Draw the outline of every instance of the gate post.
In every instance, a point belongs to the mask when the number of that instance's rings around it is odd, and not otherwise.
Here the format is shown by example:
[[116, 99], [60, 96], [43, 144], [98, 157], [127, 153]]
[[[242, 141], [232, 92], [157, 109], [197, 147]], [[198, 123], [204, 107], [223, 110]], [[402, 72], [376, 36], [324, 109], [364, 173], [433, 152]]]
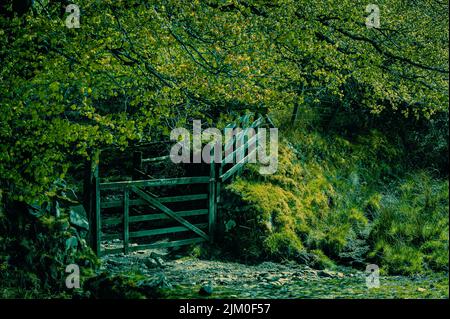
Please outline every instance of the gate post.
[[83, 202], [85, 210], [86, 210], [89, 223], [89, 246], [93, 249], [94, 253], [98, 256], [100, 252], [100, 200], [99, 177], [98, 165], [99, 163], [99, 152], [97, 151], [91, 154], [91, 158], [87, 161], [85, 169], [84, 194]]
[[129, 249], [129, 189], [127, 186], [124, 190], [124, 196], [123, 205], [124, 209], [123, 224], [124, 237], [123, 242], [124, 253], [128, 255]]
[[216, 223], [216, 175], [214, 155], [214, 146], [211, 151], [210, 162], [210, 170], [209, 193], [209, 232], [210, 242], [214, 242], [215, 237]]

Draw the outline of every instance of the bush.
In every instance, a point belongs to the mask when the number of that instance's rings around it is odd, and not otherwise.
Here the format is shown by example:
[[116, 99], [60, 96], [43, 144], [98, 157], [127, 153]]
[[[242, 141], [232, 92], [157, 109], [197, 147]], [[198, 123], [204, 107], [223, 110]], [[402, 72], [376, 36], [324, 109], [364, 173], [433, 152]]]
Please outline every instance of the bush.
[[19, 202], [12, 202], [0, 208], [0, 270], [0, 298], [35, 298], [58, 297], [65, 298], [82, 292], [76, 289], [68, 290], [65, 285], [65, 279], [68, 274], [65, 271], [68, 264], [77, 264], [80, 268], [80, 279], [81, 283], [94, 274], [94, 270], [98, 263], [96, 256], [86, 244], [82, 236], [83, 231], [72, 224], [69, 209], [58, 208], [58, 216], [53, 215], [54, 206], [44, 204], [41, 209]]
[[405, 274], [425, 272], [429, 270], [440, 271], [448, 271], [449, 245], [449, 208], [448, 204], [449, 188], [448, 181], [437, 180], [430, 177], [430, 173], [420, 172], [406, 178], [399, 182], [392, 185], [391, 192], [384, 195], [380, 207], [377, 211], [370, 236], [370, 240], [374, 248], [370, 255], [375, 260], [380, 262], [389, 273], [398, 273]]

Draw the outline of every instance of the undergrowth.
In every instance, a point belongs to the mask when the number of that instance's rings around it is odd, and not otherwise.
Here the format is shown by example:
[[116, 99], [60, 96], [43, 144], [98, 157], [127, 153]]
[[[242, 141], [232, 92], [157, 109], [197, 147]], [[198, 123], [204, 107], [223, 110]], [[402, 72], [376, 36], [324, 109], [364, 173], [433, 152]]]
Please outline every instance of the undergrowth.
[[260, 175], [256, 166], [249, 166], [244, 175], [228, 186], [222, 208], [224, 239], [227, 248], [247, 261], [269, 258], [278, 259], [288, 258], [304, 262], [318, 268], [332, 268], [335, 263], [348, 264], [362, 269], [367, 263], [376, 263], [381, 266], [383, 272], [404, 274], [421, 273], [431, 270], [448, 272], [448, 181], [434, 178], [431, 172], [423, 170], [405, 174], [405, 154], [400, 141], [387, 137], [379, 131], [371, 130], [356, 137], [345, 137], [336, 133], [323, 133], [292, 129], [283, 133], [284, 139], [280, 145], [278, 171], [272, 175]]

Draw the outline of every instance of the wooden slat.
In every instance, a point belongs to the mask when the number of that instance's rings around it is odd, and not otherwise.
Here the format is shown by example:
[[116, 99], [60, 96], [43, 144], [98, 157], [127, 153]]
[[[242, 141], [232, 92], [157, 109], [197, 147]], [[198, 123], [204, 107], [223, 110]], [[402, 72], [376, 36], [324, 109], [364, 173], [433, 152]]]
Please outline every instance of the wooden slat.
[[[165, 214], [149, 214], [147, 215], [132, 216], [129, 218], [129, 222], [138, 222], [154, 220], [167, 219], [171, 219]], [[182, 217], [195, 216], [204, 215], [208, 214], [208, 210], [206, 209], [198, 209], [200, 210], [179, 211], [174, 213], [177, 215]]]
[[256, 143], [258, 137], [260, 133], [258, 133], [253, 136], [245, 143], [231, 153], [226, 156], [222, 161], [221, 165], [223, 166], [227, 164], [231, 164], [235, 154], [236, 155], [240, 152], [245, 152], [245, 150], [255, 143]]
[[97, 255], [100, 251], [101, 233], [101, 202], [99, 176], [99, 167], [97, 163], [94, 171], [95, 193], [95, 226], [93, 231], [95, 232], [96, 236], [96, 244], [94, 250], [94, 251]]
[[[209, 233], [210, 241], [213, 241], [215, 229], [216, 217], [216, 194], [215, 192], [216, 180], [215, 163], [211, 161], [210, 166], [210, 174], [209, 195]], [[214, 156], [214, 152], [212, 150], [212, 156]]]
[[[130, 232], [130, 238], [144, 237], [149, 236], [165, 234], [168, 234], [182, 232], [189, 231], [191, 230], [184, 226], [176, 226], [174, 227], [163, 228], [148, 230]], [[194, 226], [198, 228], [199, 229], [208, 227], [208, 223], [203, 223], [201, 224], [195, 224]]]
[[158, 202], [159, 201], [162, 203], [170, 203], [179, 202], [190, 201], [207, 199], [208, 198], [208, 194], [193, 194], [189, 195], [177, 196], [166, 197], [162, 197], [158, 198]]
[[275, 125], [272, 120], [269, 116], [269, 115], [266, 114], [266, 120], [268, 121], [270, 129], [271, 128], [275, 128]]
[[209, 239], [208, 235], [198, 228], [191, 224], [183, 218], [178, 216], [170, 209], [164, 205], [159, 202], [156, 198], [154, 198], [135, 186], [132, 186], [132, 190], [135, 192], [144, 199], [150, 203], [154, 207], [159, 209], [170, 217], [174, 219], [183, 225], [196, 233], [207, 240], [209, 240]]
[[142, 159], [142, 163], [146, 163], [162, 161], [169, 159], [170, 159], [170, 156], [168, 155], [164, 156], [163, 156], [152, 158], [148, 158]]
[[112, 226], [122, 224], [123, 220], [123, 218], [119, 217], [111, 217], [113, 218], [108, 218], [102, 219], [102, 226]]
[[123, 242], [124, 249], [124, 253], [126, 254], [128, 253], [129, 237], [129, 189], [125, 187], [124, 194], [124, 204], [123, 202], [124, 210], [123, 222], [124, 240], [124, 244]]
[[231, 168], [225, 173], [220, 176], [220, 178], [222, 181], [223, 182], [227, 180], [230, 177], [237, 171], [244, 165], [250, 156], [252, 156], [253, 153], [257, 151], [257, 148], [256, 148], [253, 150], [245, 157], [234, 166]]
[[100, 183], [100, 190], [117, 189], [122, 189], [129, 186], [139, 187], [162, 186], [179, 185], [203, 183], [209, 183], [209, 177], [202, 176], [200, 177], [187, 177], [175, 178], [161, 179], [149, 180], [131, 181], [109, 182], [104, 183]]
[[102, 241], [107, 241], [115, 239], [123, 239], [123, 233], [102, 233]]
[[[189, 201], [199, 200], [203, 200], [208, 198], [208, 194], [193, 194], [189, 195], [174, 196], [166, 197], [159, 197], [158, 200], [163, 203], [171, 203]], [[120, 207], [124, 204], [122, 200], [112, 200], [114, 201], [102, 202], [101, 207], [102, 209]], [[148, 203], [145, 200], [141, 199], [134, 199], [129, 201], [129, 205], [132, 206], [144, 205]]]
[[[123, 203], [123, 201], [121, 200], [111, 200], [113, 201], [102, 202], [101, 207], [103, 209], [111, 208], [122, 207]], [[137, 199], [135, 200], [130, 200], [129, 205], [131, 206], [142, 205], [147, 203], [143, 200], [141, 199]]]
[[245, 128], [242, 129], [239, 133], [235, 135], [233, 134], [232, 140], [225, 144], [224, 148], [225, 150], [231, 146], [237, 139], [241, 137], [241, 135], [247, 132], [248, 128], [256, 128], [260, 126], [263, 122], [263, 118], [261, 117], [260, 117], [252, 123], [249, 127]]

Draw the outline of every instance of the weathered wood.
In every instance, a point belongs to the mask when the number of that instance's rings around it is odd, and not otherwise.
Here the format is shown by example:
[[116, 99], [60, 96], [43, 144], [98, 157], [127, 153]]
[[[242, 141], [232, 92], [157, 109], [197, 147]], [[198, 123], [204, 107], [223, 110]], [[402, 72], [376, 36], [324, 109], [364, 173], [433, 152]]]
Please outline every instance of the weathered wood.
[[102, 240], [109, 241], [109, 240], [118, 239], [123, 239], [123, 233], [102, 233]]
[[115, 217], [111, 218], [103, 218], [102, 221], [101, 220], [103, 226], [113, 226], [118, 225], [123, 223], [123, 218], [121, 217]]
[[[208, 198], [208, 194], [193, 194], [189, 195], [172, 196], [166, 197], [158, 197], [158, 200], [162, 203], [171, 203], [189, 201], [199, 200], [203, 200]], [[100, 207], [103, 209], [109, 208], [122, 207], [124, 201], [120, 200], [112, 200], [114, 201], [102, 202]], [[148, 204], [145, 200], [141, 199], [133, 199], [129, 201], [129, 206], [136, 206]]]
[[253, 150], [245, 157], [235, 165], [231, 168], [225, 173], [220, 176], [221, 181], [223, 182], [227, 180], [229, 178], [236, 172], [247, 162], [248, 158], [252, 156], [255, 151], [256, 153], [257, 149], [256, 147], [254, 150]]
[[96, 243], [94, 249], [94, 251], [97, 255], [100, 251], [101, 231], [102, 224], [101, 226], [101, 215], [100, 217], [101, 209], [101, 204], [99, 180], [99, 172], [98, 161], [96, 160], [94, 172], [94, 179], [95, 201], [94, 207], [95, 211], [95, 222], [93, 226], [93, 230], [95, 234], [95, 241]]
[[132, 186], [131, 189], [137, 194], [156, 208], [160, 209], [161, 211], [191, 230], [207, 240], [209, 240], [209, 236], [201, 230], [187, 221], [183, 218], [176, 215], [177, 214], [164, 205], [160, 203], [157, 199], [144, 192], [144, 191], [135, 186]]
[[142, 163], [147, 163], [163, 161], [170, 159], [170, 157], [168, 154], [167, 156], [163, 156], [152, 158], [148, 158], [142, 159]]
[[[221, 200], [221, 189], [222, 185], [221, 180], [222, 179], [218, 178], [216, 180], [216, 206]], [[223, 176], [223, 166], [221, 165], [219, 167], [218, 174], [219, 178], [222, 174]]]
[[222, 160], [221, 165], [222, 166], [226, 165], [227, 164], [231, 164], [234, 157], [236, 155], [240, 152], [244, 152], [251, 146], [256, 143], [257, 140], [260, 133], [258, 133], [253, 136], [245, 143], [244, 143], [231, 153], [229, 154]]
[[276, 128], [276, 127], [272, 120], [269, 116], [270, 115], [265, 114], [267, 115], [265, 116], [270, 128]]
[[[130, 216], [129, 221], [130, 222], [140, 222], [145, 221], [156, 220], [171, 219], [165, 214], [148, 214], [146, 215]], [[199, 209], [197, 210], [179, 211], [173, 212], [177, 215], [181, 217], [199, 216], [208, 214], [208, 210], [206, 209]]]
[[161, 197], [157, 199], [162, 203], [168, 203], [181, 202], [199, 200], [203, 200], [208, 198], [208, 194], [193, 194], [189, 195], [174, 196], [168, 197]]
[[124, 237], [124, 241], [123, 245], [124, 249], [124, 253], [126, 254], [128, 253], [129, 243], [129, 189], [125, 187], [124, 194], [124, 200], [123, 204], [124, 210], [123, 223]]
[[[220, 195], [222, 184], [229, 178], [237, 175], [257, 150], [259, 146], [253, 147], [257, 142], [259, 133], [249, 137], [248, 133], [250, 129], [260, 127], [266, 120], [271, 128], [275, 126], [268, 116], [259, 116], [249, 125], [252, 115], [246, 114], [233, 123], [229, 124], [226, 128], [233, 128], [240, 126], [244, 129], [233, 135], [232, 139], [225, 145], [225, 149], [232, 147], [239, 142], [243, 142], [237, 149], [226, 155], [221, 164], [210, 163], [210, 175], [206, 176], [139, 180], [99, 183], [98, 166], [96, 178], [93, 178], [92, 197], [91, 201], [92, 205], [95, 243], [94, 249], [98, 255], [117, 252], [127, 252], [141, 249], [149, 249], [159, 247], [171, 247], [201, 242], [208, 240], [213, 241], [215, 237], [218, 218], [218, 204], [221, 200]], [[141, 189], [145, 187], [171, 186], [208, 183], [208, 194], [196, 194], [159, 197]], [[167, 234], [192, 231], [201, 237], [196, 238], [135, 246], [129, 246], [130, 238]], [[162, 228], [134, 231], [130, 232], [128, 223], [132, 223], [167, 219], [172, 219], [182, 224], [177, 226]], [[166, 203], [186, 202], [195, 200], [208, 200], [208, 208], [183, 211], [174, 211], [163, 204]], [[152, 163], [167, 160], [171, 156], [163, 156], [142, 159], [142, 152], [134, 152], [134, 168], [141, 169], [143, 163]], [[104, 190], [125, 191], [122, 199], [104, 202], [100, 202], [100, 193]], [[100, 243], [101, 239], [107, 240], [116, 238], [123, 239], [123, 247], [116, 249], [107, 249], [103, 252], [100, 251]], [[100, 209], [115, 208], [123, 207], [123, 216], [100, 219]], [[130, 206], [147, 206], [160, 211], [143, 215], [130, 216]], [[101, 233], [101, 225], [120, 225], [124, 226], [122, 232], [113, 234]], [[183, 217], [208, 215], [208, 222], [195, 224], [189, 222]], [[242, 156], [238, 158], [238, 162], [227, 171], [225, 171], [225, 165], [231, 158], [233, 163], [238, 154]], [[130, 189], [141, 198], [132, 199], [129, 194]], [[209, 235], [204, 232], [204, 228], [208, 228]]]
[[100, 190], [122, 189], [128, 186], [141, 187], [168, 186], [173, 185], [194, 184], [209, 183], [209, 177], [201, 176], [199, 177], [188, 177], [174, 178], [162, 179], [148, 180], [130, 181], [108, 182], [100, 184]]
[[[189, 231], [191, 230], [184, 226], [176, 226], [174, 227], [163, 228], [148, 230], [130, 232], [130, 238], [134, 238], [151, 236], [158, 235], [175, 233]], [[199, 229], [208, 227], [208, 223], [203, 223], [199, 224], [190, 224], [193, 225]]]
[[[216, 179], [215, 165], [214, 161], [211, 161], [210, 166], [210, 173], [209, 196], [209, 235], [210, 241], [214, 241], [214, 237], [216, 222], [216, 191], [215, 193]], [[211, 153], [212, 159], [214, 156], [214, 150], [212, 150]]]

